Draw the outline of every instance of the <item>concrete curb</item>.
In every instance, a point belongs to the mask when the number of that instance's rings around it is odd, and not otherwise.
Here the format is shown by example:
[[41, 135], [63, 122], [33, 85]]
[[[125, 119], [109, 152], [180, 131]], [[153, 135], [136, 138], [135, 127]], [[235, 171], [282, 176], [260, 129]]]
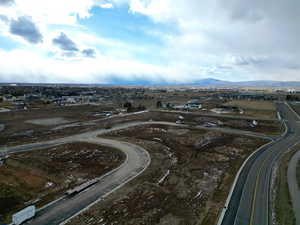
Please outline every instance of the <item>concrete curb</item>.
[[218, 221], [217, 225], [221, 225], [229, 204], [231, 200], [232, 195], [235, 188], [235, 187], [240, 175], [246, 164], [254, 154], [262, 149], [267, 146], [275, 142], [273, 139], [271, 142], [267, 143], [260, 147], [256, 150], [249, 156], [248, 157], [244, 162], [240, 168], [231, 187], [229, 194], [224, 206], [220, 215]]
[[300, 116], [298, 114], [289, 104], [290, 103], [285, 102], [285, 104], [289, 107], [291, 111], [293, 111], [295, 115], [296, 115], [299, 120], [300, 120]]
[[[87, 206], [83, 209], [78, 212], [64, 221], [59, 224], [60, 225], [64, 225], [68, 223], [71, 220], [82, 213], [90, 208], [94, 205], [101, 201], [106, 197], [115, 191], [122, 187], [129, 182], [134, 179], [141, 174], [148, 168], [151, 163], [151, 157], [149, 153], [144, 149], [140, 147], [138, 148], [141, 149], [148, 155], [149, 160], [144, 168], [138, 173], [129, 179], [125, 181], [125, 182], [113, 189], [107, 193], [101, 198], [100, 198], [96, 201]], [[137, 146], [129, 143], [125, 143], [133, 146]], [[110, 174], [108, 174], [103, 175], [106, 176]], [[112, 171], [111, 172], [112, 174]]]
[[[107, 176], [111, 175], [111, 174], [120, 169], [121, 169], [124, 164], [128, 162], [128, 156], [126, 153], [126, 158], [124, 162], [118, 167], [114, 169], [99, 177], [95, 178], [96, 179], [99, 181]], [[51, 202], [40, 208], [35, 211], [38, 212], [48, 207], [65, 198], [67, 196], [62, 196], [62, 197]], [[91, 142], [84, 140], [79, 140], [79, 141], [87, 143], [91, 143]], [[93, 184], [91, 187], [94, 186]], [[93, 143], [95, 144], [94, 141]], [[98, 145], [100, 145], [99, 143]]]
[[[229, 204], [231, 200], [232, 195], [235, 188], [237, 182], [239, 178], [240, 174], [248, 161], [250, 160], [253, 155], [265, 147], [269, 145], [270, 145], [276, 141], [272, 140], [270, 141], [272, 142], [267, 143], [260, 147], [256, 150], [249, 156], [248, 157], [244, 162], [240, 168], [238, 172], [232, 185], [227, 199], [226, 200], [225, 204], [219, 217], [217, 225], [221, 225]], [[286, 123], [284, 121], [285, 128], [285, 132], [282, 134], [281, 134], [280, 138], [284, 137], [287, 133], [288, 130], [287, 127]]]

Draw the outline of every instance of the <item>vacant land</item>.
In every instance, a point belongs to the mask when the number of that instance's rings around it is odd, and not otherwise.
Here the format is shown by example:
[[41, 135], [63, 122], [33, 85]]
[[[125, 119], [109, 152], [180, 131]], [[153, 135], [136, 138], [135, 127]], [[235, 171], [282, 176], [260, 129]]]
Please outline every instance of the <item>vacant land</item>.
[[64, 119], [63, 117], [53, 117], [55, 118], [50, 118], [40, 119], [28, 120], [24, 122], [34, 124], [36, 125], [47, 126], [49, 126], [61, 125], [64, 124], [71, 123], [72, 121]]
[[[93, 125], [92, 123], [80, 124], [86, 122], [104, 118], [103, 112], [111, 110], [113, 109], [109, 107], [104, 107], [87, 105], [85, 106], [77, 106], [54, 108], [46, 110], [42, 109], [1, 113], [0, 124], [5, 125], [5, 130], [2, 131], [0, 135], [0, 145], [14, 145], [38, 141], [36, 140], [41, 140], [46, 137], [47, 139], [65, 136], [87, 130], [87, 129]], [[62, 124], [64, 124], [66, 129], [61, 129]], [[54, 129], [58, 127], [58, 130]], [[103, 123], [98, 125], [103, 125]]]
[[145, 148], [151, 155], [151, 165], [141, 176], [90, 209], [69, 223], [73, 225], [86, 224], [97, 224], [140, 225], [144, 224], [151, 225], [157, 224], [164, 225], [189, 225], [193, 224], [206, 225], [214, 225], [222, 208], [236, 173], [245, 158], [254, 150], [266, 142], [264, 140], [230, 135], [217, 132], [211, 132], [156, 125], [126, 129], [109, 133], [104, 137], [132, 142]]
[[295, 225], [296, 221], [294, 213], [288, 186], [287, 175], [288, 165], [291, 158], [296, 151], [296, 149], [293, 150], [283, 155], [280, 162], [277, 174], [276, 182], [276, 186], [275, 201], [275, 212], [276, 224], [285, 225]]
[[232, 101], [225, 103], [225, 105], [234, 106], [236, 106], [242, 108], [244, 111], [244, 116], [248, 116], [260, 118], [269, 118], [274, 119], [277, 117], [276, 108], [275, 104], [273, 102], [269, 101], [260, 101], [236, 100], [237, 101]]
[[235, 106], [244, 108], [249, 109], [266, 110], [270, 110], [275, 111], [276, 109], [276, 108], [273, 102], [267, 101], [253, 101], [241, 100], [237, 100], [235, 101], [231, 101], [226, 103], [226, 105]]
[[[66, 107], [54, 108], [47, 110], [42, 109], [38, 110], [19, 111], [17, 112], [1, 113], [0, 124], [4, 124], [5, 128], [0, 134], [0, 145], [15, 145], [58, 138], [92, 130], [110, 127], [120, 123], [123, 123], [133, 121], [147, 121], [151, 120], [158, 121], [163, 121], [176, 122], [181, 114], [175, 113], [150, 112], [142, 114], [138, 114], [122, 117], [123, 116], [107, 118], [103, 115], [106, 110], [112, 109], [108, 107], [92, 106], [73, 106], [71, 107]], [[194, 114], [192, 115], [183, 115], [185, 119], [185, 122], [191, 125], [204, 125], [206, 122], [215, 123], [219, 126], [246, 130], [271, 134], [278, 134], [281, 132], [279, 123], [270, 121], [259, 121], [257, 125], [253, 125], [253, 120], [223, 119], [214, 117], [204, 116], [200, 114]]]
[[216, 126], [220, 127], [227, 128], [239, 129], [249, 131], [269, 134], [276, 135], [280, 134], [283, 131], [280, 123], [276, 121], [265, 121], [267, 120], [255, 121], [258, 123], [255, 125], [253, 124], [253, 120], [223, 118], [211, 116], [206, 115], [206, 116], [197, 113], [189, 114], [172, 113], [166, 112], [152, 112], [140, 116], [141, 119], [146, 120], [150, 118], [154, 121], [161, 121], [176, 122], [181, 115], [184, 119], [185, 124], [194, 126], [199, 125], [206, 125], [211, 122], [211, 126]]
[[100, 176], [118, 166], [122, 163], [125, 157], [120, 151], [106, 147], [85, 143], [74, 143], [59, 146], [54, 148], [33, 151], [14, 154], [7, 160], [4, 165], [0, 165], [0, 223], [9, 223], [11, 213], [15, 212], [29, 205], [34, 204], [39, 207], [60, 197], [67, 190], [83, 183], [89, 180]]

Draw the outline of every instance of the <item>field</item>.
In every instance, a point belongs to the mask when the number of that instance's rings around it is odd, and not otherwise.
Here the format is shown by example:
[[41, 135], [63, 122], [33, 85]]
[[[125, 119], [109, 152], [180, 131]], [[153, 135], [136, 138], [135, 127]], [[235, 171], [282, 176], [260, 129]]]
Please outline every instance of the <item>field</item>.
[[225, 103], [225, 105], [234, 106], [236, 106], [242, 108], [244, 111], [244, 116], [248, 116], [260, 118], [265, 118], [276, 119], [277, 116], [276, 111], [276, 107], [274, 103], [269, 101], [256, 101], [238, 100], [234, 100], [236, 101], [232, 101]]
[[280, 134], [282, 132], [281, 127], [279, 122], [273, 121], [265, 121], [267, 120], [258, 121], [258, 124], [256, 126], [252, 126], [253, 120], [223, 118], [206, 115], [206, 116], [197, 113], [191, 114], [170, 113], [166, 112], [164, 113], [160, 112], [152, 112], [145, 115], [141, 115], [140, 117], [144, 116], [144, 120], [151, 119], [154, 121], [161, 121], [176, 122], [179, 118], [179, 116], [183, 116], [185, 124], [194, 126], [199, 125], [204, 125], [208, 123], [213, 123], [218, 127], [238, 129], [249, 131], [269, 134], [276, 135]]
[[226, 105], [242, 107], [243, 108], [249, 109], [266, 110], [275, 111], [276, 109], [276, 108], [273, 102], [267, 101], [253, 101], [241, 100], [237, 100], [235, 101], [231, 101], [227, 103], [226, 104]]
[[294, 214], [293, 208], [289, 191], [287, 178], [287, 174], [288, 164], [291, 158], [295, 152], [295, 149], [283, 155], [280, 162], [277, 175], [276, 183], [275, 205], [275, 216], [277, 224], [284, 225], [294, 225], [296, 224], [296, 220]]
[[122, 153], [117, 150], [106, 147], [85, 143], [74, 143], [63, 145], [53, 148], [14, 154], [10, 156], [4, 165], [0, 165], [0, 224], [9, 222], [11, 213], [15, 212], [29, 205], [34, 204], [39, 207], [44, 205], [54, 200], [63, 195], [65, 191], [89, 180], [100, 176], [118, 166], [122, 163], [125, 157]]
[[[151, 120], [156, 121], [163, 121], [176, 122], [181, 114], [174, 113], [151, 112], [140, 114], [135, 114], [125, 117], [117, 117], [107, 118], [98, 115], [102, 112], [111, 108], [95, 106], [74, 106], [47, 110], [38, 110], [18, 112], [1, 113], [0, 124], [5, 126], [0, 126], [0, 146], [8, 146], [47, 140], [68, 136], [97, 129], [101, 129], [132, 121], [147, 121]], [[257, 132], [261, 132], [269, 134], [276, 135], [281, 132], [281, 128], [279, 122], [267, 121], [259, 121], [257, 126], [251, 126], [252, 120], [227, 119], [210, 116], [205, 116], [195, 113], [197, 114], [183, 115], [186, 123], [192, 125], [203, 125], [208, 122], [215, 123], [220, 127], [240, 129]]]
[[111, 195], [105, 200], [97, 204], [81, 215], [72, 220], [69, 224], [76, 225], [97, 224], [140, 225], [144, 224], [151, 225], [189, 225], [193, 224], [202, 225], [214, 225], [222, 208], [236, 173], [245, 158], [254, 150], [267, 141], [259, 139], [230, 135], [218, 132], [178, 128], [170, 126], [160, 126], [156, 125], [126, 129], [109, 133], [105, 137], [131, 142], [141, 146], [148, 150], [152, 159], [150, 167], [138, 178]]
[[37, 141], [47, 138], [47, 139], [70, 135], [82, 131], [84, 131], [95, 124], [87, 122], [105, 118], [102, 115], [104, 111], [110, 111], [114, 109], [110, 107], [104, 107], [87, 105], [85, 106], [76, 106], [47, 109], [40, 109], [23, 111], [9, 112], [0, 114], [0, 124], [4, 125], [5, 129], [0, 132], [0, 145], [14, 145]]

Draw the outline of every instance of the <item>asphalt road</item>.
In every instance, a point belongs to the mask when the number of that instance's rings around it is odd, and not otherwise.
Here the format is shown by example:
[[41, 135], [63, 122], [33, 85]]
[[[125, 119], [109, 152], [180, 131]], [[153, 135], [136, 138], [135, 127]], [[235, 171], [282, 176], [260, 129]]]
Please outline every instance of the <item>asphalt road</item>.
[[34, 219], [26, 223], [32, 225], [50, 225], [59, 224], [63, 222], [67, 219], [75, 215], [98, 200], [106, 196], [115, 190], [119, 188], [140, 174], [147, 168], [151, 161], [150, 155], [141, 147], [129, 143], [97, 138], [90, 138], [82, 140], [77, 140], [108, 146], [122, 150], [126, 155], [126, 161], [118, 168], [103, 176], [97, 184], [86, 190], [74, 196], [61, 199], [38, 212]]
[[249, 120], [266, 121], [278, 121], [278, 119], [263, 118], [257, 117], [249, 117], [241, 115], [242, 116], [235, 115], [217, 114], [209, 113], [193, 112], [187, 111], [169, 110], [151, 110], [148, 112], [164, 112], [168, 113], [185, 114], [189, 114], [201, 116], [216, 118], [230, 119], [239, 120]]
[[[182, 124], [177, 124], [169, 122], [153, 121], [146, 122], [130, 122], [117, 125], [110, 129], [100, 129], [93, 131], [86, 132], [79, 134], [47, 141], [38, 142], [34, 143], [21, 145], [17, 146], [11, 146], [7, 147], [7, 146], [0, 148], [0, 151], [5, 151], [9, 153], [13, 153], [40, 149], [52, 147], [58, 145], [75, 142], [79, 140], [85, 140], [86, 138], [97, 137], [98, 135], [102, 135], [109, 132], [128, 128], [137, 126], [150, 125], [164, 125], [175, 126], [185, 128], [190, 128], [190, 126]], [[240, 130], [236, 129], [217, 127], [194, 126], [193, 129], [200, 129], [218, 131], [231, 134], [243, 135], [248, 136], [268, 139], [272, 140], [277, 138], [277, 136], [270, 135], [266, 135], [262, 133], [253, 132]]]
[[267, 225], [271, 224], [270, 215], [270, 211], [271, 177], [274, 166], [282, 153], [286, 151], [300, 140], [300, 124], [295, 121], [299, 121], [299, 120], [296, 114], [286, 105], [282, 103], [278, 103], [278, 110], [281, 114], [282, 118], [286, 120], [287, 130], [286, 134], [283, 137], [279, 138], [255, 153], [248, 161], [242, 171], [238, 179], [235, 187], [233, 191], [231, 199], [228, 205], [223, 219], [221, 225]]

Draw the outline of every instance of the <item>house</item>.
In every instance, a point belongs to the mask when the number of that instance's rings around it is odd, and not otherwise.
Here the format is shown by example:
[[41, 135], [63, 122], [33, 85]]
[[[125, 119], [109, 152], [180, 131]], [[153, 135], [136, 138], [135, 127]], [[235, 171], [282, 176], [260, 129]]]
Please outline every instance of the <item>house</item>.
[[193, 99], [189, 101], [187, 102], [189, 103], [185, 104], [185, 109], [200, 109], [202, 108], [202, 104], [200, 100], [196, 99]]
[[240, 107], [234, 106], [220, 105], [218, 106], [210, 111], [213, 111], [211, 112], [220, 113], [238, 113], [242, 114], [244, 112]]

